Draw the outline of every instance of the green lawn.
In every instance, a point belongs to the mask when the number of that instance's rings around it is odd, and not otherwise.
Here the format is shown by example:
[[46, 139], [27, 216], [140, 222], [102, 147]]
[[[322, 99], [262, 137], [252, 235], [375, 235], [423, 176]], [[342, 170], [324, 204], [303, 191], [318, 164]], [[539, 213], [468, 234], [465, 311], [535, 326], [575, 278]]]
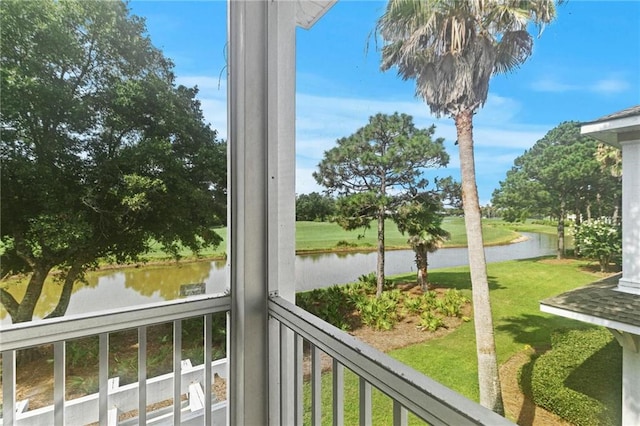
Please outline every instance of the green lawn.
[[[296, 222], [296, 248], [297, 252], [328, 251], [339, 249], [362, 250], [374, 250], [377, 245], [377, 229], [376, 224], [372, 222], [372, 227], [366, 230], [344, 231], [337, 223], [325, 222]], [[540, 232], [554, 232], [552, 227], [540, 225], [532, 225], [510, 224], [496, 219], [484, 219], [483, 224], [483, 233], [486, 245], [505, 244], [515, 239], [518, 235], [514, 229], [518, 226], [521, 231]], [[451, 239], [445, 243], [445, 247], [455, 247], [466, 246], [466, 237], [464, 219], [460, 217], [446, 217], [442, 226], [451, 233]], [[400, 233], [393, 221], [389, 220], [385, 222], [385, 244], [388, 249], [399, 248], [408, 248], [407, 237]], [[201, 252], [201, 256], [209, 258], [214, 257], [222, 257], [226, 252], [226, 240], [216, 250], [208, 249]], [[167, 258], [166, 253], [162, 252], [159, 244], [152, 244], [152, 250], [145, 258], [152, 260]], [[220, 228], [215, 231], [224, 239], [226, 235], [226, 228]], [[192, 257], [191, 251], [185, 250], [180, 254], [185, 257]]]
[[[585, 324], [540, 312], [538, 302], [542, 299], [594, 281], [598, 278], [580, 269], [587, 263], [575, 261], [563, 264], [552, 263], [547, 260], [537, 259], [497, 263], [488, 265], [498, 358], [501, 364], [526, 347], [545, 347], [550, 345], [550, 333], [555, 329], [563, 327], [584, 328]], [[449, 387], [474, 400], [479, 401], [474, 327], [471, 321], [444, 337], [390, 352], [389, 355], [418, 370]], [[435, 270], [430, 272], [430, 279], [442, 287], [458, 289], [471, 296], [468, 267], [460, 267]], [[345, 394], [345, 424], [357, 424], [358, 385], [353, 373], [345, 376], [346, 385]], [[372, 400], [375, 408], [373, 424], [391, 424], [391, 400], [377, 392]], [[331, 424], [330, 402], [331, 392], [331, 376], [326, 373], [323, 377], [323, 392], [325, 412], [323, 416], [323, 424]], [[393, 278], [405, 281], [414, 279], [413, 274], [406, 274]]]

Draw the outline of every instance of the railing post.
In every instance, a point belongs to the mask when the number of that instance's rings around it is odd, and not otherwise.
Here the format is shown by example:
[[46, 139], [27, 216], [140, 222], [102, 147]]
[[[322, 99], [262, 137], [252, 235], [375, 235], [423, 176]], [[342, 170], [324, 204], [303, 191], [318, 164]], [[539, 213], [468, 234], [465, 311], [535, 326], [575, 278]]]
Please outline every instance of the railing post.
[[344, 366], [335, 359], [333, 359], [333, 366], [332, 370], [333, 374], [333, 381], [332, 385], [333, 389], [333, 425], [340, 426], [344, 424]]
[[15, 416], [16, 381], [16, 351], [14, 350], [2, 351], [2, 378], [3, 388], [2, 392], [3, 398], [3, 408], [2, 406], [4, 424], [9, 425], [13, 425]]
[[360, 426], [372, 426], [372, 393], [371, 384], [367, 382], [364, 377], [359, 377], [359, 422]]
[[321, 351], [315, 345], [311, 344], [311, 419], [312, 426], [319, 426], [322, 422], [322, 409], [321, 386]]
[[58, 341], [53, 344], [54, 348], [54, 426], [64, 426], [65, 422], [65, 366], [66, 362], [65, 349], [65, 341]]
[[173, 422], [176, 426], [180, 425], [181, 419], [181, 388], [182, 354], [181, 356], [182, 348], [182, 324], [181, 320], [174, 320], [173, 323], [173, 397]]
[[138, 414], [139, 420], [142, 425], [146, 424], [146, 410], [147, 394], [146, 390], [147, 370], [147, 326], [142, 326], [138, 328]]
[[98, 403], [99, 421], [100, 426], [107, 426], [108, 422], [108, 387], [109, 365], [109, 333], [101, 333], [99, 336], [99, 399]]
[[204, 423], [206, 425], [211, 425], [212, 423], [211, 405], [213, 400], [211, 391], [213, 383], [213, 379], [211, 370], [212, 356], [212, 341], [213, 335], [212, 331], [213, 323], [213, 317], [211, 313], [204, 316], [204, 334], [203, 338], [204, 342], [204, 391], [205, 402]]

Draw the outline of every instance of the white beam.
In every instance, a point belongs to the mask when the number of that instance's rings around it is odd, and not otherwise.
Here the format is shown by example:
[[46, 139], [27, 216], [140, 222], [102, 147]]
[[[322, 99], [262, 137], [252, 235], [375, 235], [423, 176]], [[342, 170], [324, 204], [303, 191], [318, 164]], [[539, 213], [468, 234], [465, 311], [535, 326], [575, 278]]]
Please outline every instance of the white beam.
[[[295, 302], [295, 95], [296, 3], [289, 1], [273, 1], [268, 3], [267, 66], [267, 178], [267, 195], [268, 285], [270, 293], [276, 293], [290, 302]], [[278, 321], [271, 320], [269, 326], [269, 421], [271, 425], [294, 424], [294, 414], [293, 333], [287, 329], [282, 333]]]
[[267, 93], [267, 1], [229, 1], [229, 11], [229, 84], [228, 109], [230, 160], [230, 219], [231, 303], [229, 349], [229, 424], [268, 425], [268, 384], [267, 307], [268, 285], [267, 196], [268, 190], [267, 167], [268, 114]]
[[636, 425], [640, 424], [640, 337], [636, 334], [625, 333], [614, 329], [609, 329], [616, 338], [622, 347], [623, 351], [622, 358], [622, 425]]
[[622, 156], [622, 166], [623, 172], [622, 183], [622, 276], [617, 289], [635, 294], [640, 294], [640, 137], [637, 140], [621, 142]]

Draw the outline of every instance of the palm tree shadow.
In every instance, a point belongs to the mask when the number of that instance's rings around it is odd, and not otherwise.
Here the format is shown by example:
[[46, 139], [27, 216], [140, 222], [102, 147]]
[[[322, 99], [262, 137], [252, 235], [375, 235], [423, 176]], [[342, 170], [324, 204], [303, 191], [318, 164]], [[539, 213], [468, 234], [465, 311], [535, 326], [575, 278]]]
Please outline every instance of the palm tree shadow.
[[551, 335], [554, 331], [568, 327], [575, 328], [589, 328], [586, 324], [576, 321], [572, 325], [566, 318], [554, 317], [532, 314], [522, 314], [522, 315], [500, 319], [495, 330], [509, 333], [515, 342], [519, 343], [526, 347], [532, 347], [533, 351], [528, 362], [523, 365], [517, 379], [524, 397], [517, 421], [519, 426], [530, 426], [534, 424], [536, 406], [534, 402], [532, 387], [532, 375], [537, 359], [551, 348]]
[[[434, 271], [429, 273], [429, 283], [434, 286], [441, 288], [448, 288], [460, 290], [471, 290], [471, 280], [469, 272], [448, 272]], [[488, 282], [490, 291], [504, 289], [505, 287], [499, 284], [496, 278], [488, 275]]]
[[518, 379], [518, 383], [524, 396], [522, 405], [519, 412], [517, 423], [520, 426], [533, 426], [535, 419], [535, 414], [536, 406], [533, 399], [532, 380], [533, 369], [536, 361], [547, 349], [535, 349], [535, 351], [528, 362], [521, 367], [520, 373]]

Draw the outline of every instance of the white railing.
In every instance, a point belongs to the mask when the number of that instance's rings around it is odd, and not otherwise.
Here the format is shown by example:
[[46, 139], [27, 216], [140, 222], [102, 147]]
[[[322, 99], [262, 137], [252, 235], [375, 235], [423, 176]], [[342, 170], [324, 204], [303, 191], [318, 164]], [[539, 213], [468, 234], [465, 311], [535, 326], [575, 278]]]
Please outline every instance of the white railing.
[[344, 366], [359, 376], [359, 417], [361, 425], [372, 425], [371, 390], [374, 386], [393, 400], [393, 425], [407, 424], [407, 410], [431, 425], [514, 425], [511, 422], [385, 354], [363, 343], [352, 336], [321, 320], [282, 298], [276, 296], [269, 299], [269, 314], [281, 324], [281, 335], [288, 329], [295, 333], [295, 408], [296, 424], [302, 424], [303, 412], [303, 394], [302, 390], [303, 376], [302, 362], [303, 354], [303, 339], [310, 343], [311, 359], [310, 375], [311, 399], [311, 424], [320, 426], [322, 417], [321, 380], [321, 351], [333, 358], [332, 411], [333, 425], [344, 425]]
[[[136, 424], [204, 424], [226, 424], [226, 402], [217, 402], [211, 393], [214, 374], [227, 370], [226, 360], [212, 361], [212, 328], [213, 314], [230, 310], [230, 297], [207, 295], [193, 298], [84, 315], [72, 316], [37, 322], [17, 324], [3, 329], [0, 333], [0, 350], [2, 354], [2, 425], [73, 425], [97, 422], [101, 425], [118, 424], [119, 413], [138, 411], [136, 416], [119, 422], [123, 425]], [[281, 340], [285, 340], [288, 333], [294, 332], [294, 408], [295, 424], [303, 424], [304, 410], [308, 411], [312, 426], [321, 424], [323, 408], [332, 410], [333, 425], [344, 425], [344, 382], [345, 368], [357, 374], [359, 382], [359, 424], [372, 425], [372, 389], [377, 388], [393, 401], [393, 425], [406, 425], [409, 411], [431, 425], [512, 425], [511, 422], [360, 341], [279, 297], [275, 296], [269, 299], [269, 315], [280, 324]], [[49, 344], [54, 345], [54, 405], [27, 412], [25, 405], [16, 399], [16, 350]], [[65, 342], [74, 339], [99, 335], [99, 392], [65, 402]], [[108, 377], [109, 333], [137, 328], [138, 334], [138, 382], [121, 386]], [[147, 379], [147, 326], [173, 322], [173, 373]], [[183, 319], [204, 317], [204, 364], [193, 368], [181, 359], [181, 332]], [[332, 401], [330, 406], [322, 406], [321, 361], [323, 353], [332, 358]], [[163, 400], [181, 401], [183, 395], [188, 395], [188, 401], [148, 413], [147, 406]], [[304, 372], [303, 361], [303, 343], [308, 342], [310, 365]], [[310, 404], [306, 407], [302, 404], [306, 376], [310, 390]]]
[[[214, 373], [222, 367], [226, 368], [226, 362], [212, 363], [212, 334], [213, 314], [228, 311], [230, 307], [230, 297], [225, 295], [207, 295], [185, 299], [88, 314], [70, 316], [35, 322], [22, 323], [3, 328], [0, 334], [0, 351], [2, 355], [2, 425], [31, 424], [35, 415], [41, 415], [35, 424], [70, 425], [97, 422], [101, 425], [116, 424], [118, 411], [131, 411], [131, 401], [136, 393], [138, 414], [135, 423], [144, 424], [151, 422], [147, 417], [147, 406], [161, 399], [166, 399], [164, 390], [169, 389], [168, 397], [180, 402], [183, 395], [191, 393], [193, 398], [197, 395], [201, 402], [191, 401], [192, 407], [200, 404], [203, 408], [199, 414], [207, 424], [213, 424], [212, 409], [220, 410], [214, 403], [211, 391]], [[46, 407], [39, 412], [23, 411], [24, 405], [16, 402], [16, 351], [53, 343], [54, 351], [54, 403], [52, 409]], [[78, 400], [65, 401], [65, 342], [74, 339], [99, 335], [99, 393]], [[138, 383], [121, 387], [110, 386], [108, 365], [109, 355], [109, 333], [137, 328], [138, 334]], [[164, 377], [147, 379], [147, 326], [173, 322], [173, 372], [169, 381]], [[191, 368], [181, 360], [182, 344], [182, 320], [197, 317], [204, 318], [204, 364], [212, 368]], [[174, 403], [170, 412], [162, 415], [170, 418], [173, 424], [188, 423], [187, 418], [182, 419], [182, 403]], [[204, 390], [201, 395], [192, 385], [196, 380]], [[88, 412], [93, 416], [88, 422], [86, 407], [93, 407]]]

